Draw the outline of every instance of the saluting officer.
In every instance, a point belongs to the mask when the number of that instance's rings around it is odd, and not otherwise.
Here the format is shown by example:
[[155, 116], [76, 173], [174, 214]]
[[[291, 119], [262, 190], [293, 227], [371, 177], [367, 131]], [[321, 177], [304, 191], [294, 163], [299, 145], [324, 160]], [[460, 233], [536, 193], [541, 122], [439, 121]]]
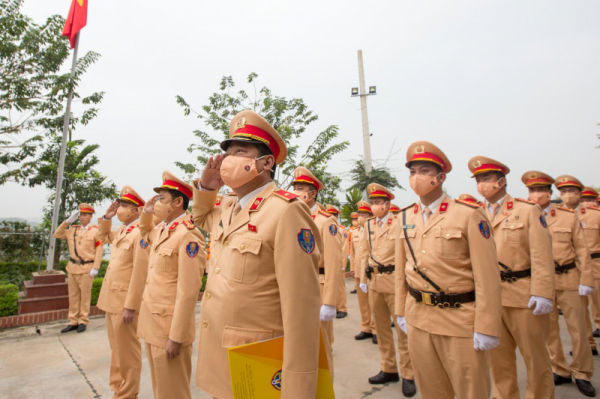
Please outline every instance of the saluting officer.
[[410, 185], [420, 200], [402, 211], [394, 233], [396, 237], [396, 258], [399, 269], [396, 275], [396, 304], [397, 324], [408, 333], [408, 343], [418, 385], [423, 398], [450, 398], [473, 399], [490, 398], [491, 388], [487, 351], [497, 346], [502, 332], [501, 307], [501, 292], [496, 249], [488, 219], [481, 207], [462, 200], [453, 201], [443, 193], [442, 185], [453, 167], [445, 154], [435, 145], [426, 141], [418, 141], [408, 146], [406, 166], [410, 169]]
[[355, 336], [355, 340], [360, 340], [371, 339], [374, 344], [377, 344], [375, 321], [371, 309], [370, 300], [372, 296], [372, 292], [365, 293], [360, 287], [361, 281], [361, 277], [364, 273], [362, 261], [362, 240], [364, 232], [364, 225], [367, 219], [372, 216], [370, 204], [365, 201], [359, 201], [357, 205], [359, 211], [352, 214], [352, 222], [354, 229], [351, 237], [352, 241], [351, 246], [351, 269], [354, 274], [355, 291], [357, 291], [357, 297], [361, 318], [361, 332]]
[[[68, 275], [69, 311], [68, 313], [69, 325], [60, 332], [65, 333], [75, 330], [79, 333], [84, 332], [89, 321], [88, 317], [91, 303], [91, 291], [94, 277], [98, 274], [103, 253], [102, 242], [97, 239], [98, 226], [91, 224], [92, 215], [96, 212], [91, 205], [83, 203], [79, 205], [79, 210], [75, 212], [59, 226], [53, 236], [58, 239], [66, 239], [68, 243], [70, 258], [66, 268]], [[74, 225], [67, 229], [79, 216], [81, 225]]]
[[[487, 157], [477, 156], [468, 161], [468, 167], [477, 183], [477, 190], [485, 199], [484, 208], [492, 225], [493, 237], [497, 248], [502, 291], [502, 334], [499, 346], [490, 351], [491, 367], [494, 385], [494, 398], [521, 399], [517, 378], [516, 351], [517, 346], [527, 366], [527, 385], [525, 397], [529, 399], [554, 397], [554, 388], [552, 370], [546, 344], [547, 333], [549, 326], [549, 314], [553, 307], [554, 289], [554, 264], [552, 256], [552, 243], [542, 211], [534, 202], [510, 196], [507, 192], [507, 175], [511, 172], [507, 165]], [[535, 178], [525, 185], [537, 183]]]
[[[147, 279], [140, 311], [138, 330], [138, 337], [144, 339], [147, 359], [150, 365], [154, 397], [159, 399], [168, 398], [191, 398], [190, 384], [192, 347], [195, 337], [195, 307], [201, 285], [201, 278], [206, 267], [206, 258], [204, 237], [189, 219], [187, 212], [193, 188], [166, 170], [162, 176], [162, 185], [153, 189], [158, 194], [146, 203], [140, 218], [140, 225], [143, 232], [153, 224], [153, 214], [164, 222], [153, 228], [148, 234], [142, 245], [149, 245], [149, 253]], [[145, 267], [143, 259], [134, 259], [134, 268]]]
[[[572, 382], [571, 375], [575, 378], [579, 391], [587, 396], [595, 396], [595, 390], [590, 381], [593, 371], [593, 360], [586, 333], [584, 301], [582, 297], [589, 295], [593, 292], [594, 281], [591, 258], [587, 246], [586, 239], [575, 211], [564, 205], [577, 205], [583, 184], [574, 177], [565, 175], [557, 177], [556, 180], [544, 173], [537, 171], [528, 171], [524, 176], [534, 175], [539, 184], [528, 186], [529, 197], [541, 207], [546, 217], [547, 224], [552, 236], [554, 261], [555, 265], [556, 304], [561, 308], [571, 337], [573, 352], [573, 360], [569, 366], [563, 351], [558, 320], [558, 311], [555, 307], [550, 314], [550, 325], [547, 344], [554, 375], [555, 386]], [[560, 192], [563, 205], [558, 206], [550, 202], [553, 182]]]
[[[227, 348], [278, 337], [284, 336], [284, 352], [281, 383], [281, 397], [315, 398], [318, 374], [319, 344], [319, 310], [321, 303], [319, 296], [318, 267], [320, 238], [307, 207], [292, 193], [278, 189], [272, 181], [277, 167], [287, 158], [287, 147], [275, 129], [257, 113], [247, 109], [235, 115], [230, 124], [230, 138], [221, 143], [221, 147], [227, 154], [210, 157], [200, 180], [195, 183], [193, 211], [195, 222], [204, 230], [213, 233], [213, 249], [219, 253], [211, 258], [213, 270], [209, 275], [202, 305], [199, 333], [196, 385], [214, 397], [229, 399], [233, 397], [227, 352]], [[215, 205], [216, 191], [225, 184], [235, 190], [237, 196], [226, 196], [217, 209]]]
[[[97, 307], [105, 311], [106, 324], [111, 352], [110, 386], [115, 398], [136, 398], [139, 392], [142, 365], [141, 346], [137, 333], [138, 317], [147, 275], [147, 268], [149, 251], [148, 246], [139, 229], [139, 210], [146, 204], [139, 194], [130, 186], [126, 186], [121, 189], [120, 198], [112, 203], [103, 217], [99, 219], [98, 239], [107, 244], [112, 244], [111, 256], [99, 296]], [[115, 215], [123, 225], [112, 232], [112, 219]]]
[[325, 347], [327, 351], [330, 370], [333, 377], [333, 361], [331, 355], [331, 350], [334, 340], [333, 320], [336, 316], [336, 305], [340, 286], [342, 257], [342, 238], [340, 234], [338, 224], [331, 214], [327, 213], [317, 201], [318, 192], [325, 188], [322, 184], [306, 167], [299, 167], [295, 169], [293, 182], [294, 192], [310, 208], [311, 214], [321, 239], [322, 250], [318, 268], [322, 305], [320, 312], [321, 328]]
[[[597, 309], [600, 309], [600, 209], [597, 202], [598, 193], [593, 187], [584, 187], [579, 208], [579, 215], [586, 237], [589, 251], [592, 259], [594, 279], [594, 292], [590, 295], [592, 307], [592, 313], [594, 317], [595, 331], [593, 331], [593, 337], [600, 337], [600, 314]], [[586, 321], [590, 314], [586, 311]], [[589, 319], [585, 325], [590, 324]]]
[[[380, 384], [399, 381], [398, 367], [396, 361], [396, 350], [394, 344], [393, 334], [390, 323], [395, 314], [395, 272], [396, 268], [395, 249], [395, 230], [397, 219], [389, 212], [390, 202], [395, 197], [388, 189], [376, 183], [368, 184], [367, 189], [374, 217], [366, 221], [361, 245], [363, 249], [361, 261], [365, 270], [365, 274], [361, 276], [361, 288], [363, 292], [371, 291], [373, 298], [371, 308], [375, 318], [375, 322], [378, 334], [378, 346], [381, 356], [381, 369], [379, 373], [369, 379], [369, 384]], [[400, 357], [400, 371], [403, 379], [402, 388], [403, 394], [408, 397], [414, 396], [416, 392], [414, 381], [414, 375], [408, 348], [406, 333], [395, 325], [398, 339], [398, 350]]]
[[348, 313], [347, 302], [347, 296], [345, 282], [347, 261], [349, 257], [349, 233], [345, 226], [340, 223], [339, 218], [339, 210], [333, 205], [327, 203], [326, 208], [327, 212], [333, 216], [338, 224], [339, 232], [342, 238], [342, 257], [340, 285], [338, 293], [338, 300], [336, 306], [337, 311], [336, 318], [340, 319], [341, 318], [347, 317]]

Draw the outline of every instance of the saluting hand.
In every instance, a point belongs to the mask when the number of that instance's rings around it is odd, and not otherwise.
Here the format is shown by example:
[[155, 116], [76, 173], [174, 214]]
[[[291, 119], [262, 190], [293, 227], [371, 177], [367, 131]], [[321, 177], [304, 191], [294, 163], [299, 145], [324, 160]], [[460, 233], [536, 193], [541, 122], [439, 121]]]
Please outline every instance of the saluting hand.
[[154, 212], [154, 206], [158, 199], [158, 195], [154, 195], [149, 201], [147, 201], [143, 209], [143, 212], [153, 214]]
[[104, 216], [107, 219], [111, 219], [116, 215], [120, 204], [118, 200], [115, 200], [109, 207]]
[[224, 186], [225, 184], [221, 178], [220, 169], [222, 162], [227, 156], [227, 154], [219, 154], [214, 157], [210, 157], [203, 171], [200, 179], [200, 183], [203, 189], [212, 190], [216, 190]]

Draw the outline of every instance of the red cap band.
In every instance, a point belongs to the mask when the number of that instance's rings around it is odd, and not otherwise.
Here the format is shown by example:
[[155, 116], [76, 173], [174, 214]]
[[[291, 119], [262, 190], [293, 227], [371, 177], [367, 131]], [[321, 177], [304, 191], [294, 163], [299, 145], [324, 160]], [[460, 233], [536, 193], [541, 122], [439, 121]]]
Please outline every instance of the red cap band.
[[427, 152], [423, 152], [423, 153], [413, 155], [411, 162], [416, 161], [421, 161], [432, 162], [440, 166], [444, 172], [446, 171], [446, 167], [442, 159], [434, 154], [432, 153]]
[[240, 136], [250, 138], [261, 142], [267, 145], [271, 150], [275, 158], [277, 159], [280, 153], [280, 149], [278, 144], [274, 138], [270, 134], [263, 130], [255, 126], [246, 124], [248, 125], [236, 130], [232, 137], [233, 138]]
[[319, 189], [319, 185], [318, 185], [317, 181], [310, 177], [308, 176], [302, 175], [295, 178], [294, 183], [304, 183], [311, 184], [317, 188], [317, 190]]
[[555, 185], [559, 188], [565, 186], [572, 186], [576, 187], [583, 188], [579, 183], [572, 181], [568, 181], [564, 182], [560, 182]]
[[540, 177], [541, 178], [529, 179], [527, 181], [526, 186], [528, 187], [538, 185], [552, 185], [553, 183], [552, 181], [546, 178]]
[[132, 202], [138, 206], [142, 206], [145, 204], [142, 200], [131, 194], [124, 194], [121, 199], [126, 200], [128, 200]]
[[180, 191], [180, 192], [188, 197], [188, 199], [191, 199], [193, 194], [192, 193], [188, 188], [181, 184], [175, 181], [167, 180], [165, 180], [162, 185], [161, 188], [173, 189], [174, 190]]
[[370, 193], [369, 192], [369, 197], [386, 197], [387, 199], [391, 199], [391, 196], [387, 193], [383, 191], [377, 190]]
[[506, 170], [500, 166], [499, 165], [491, 164], [482, 164], [482, 165], [474, 169], [474, 175], [490, 172], [501, 172], [505, 174], [506, 174]]

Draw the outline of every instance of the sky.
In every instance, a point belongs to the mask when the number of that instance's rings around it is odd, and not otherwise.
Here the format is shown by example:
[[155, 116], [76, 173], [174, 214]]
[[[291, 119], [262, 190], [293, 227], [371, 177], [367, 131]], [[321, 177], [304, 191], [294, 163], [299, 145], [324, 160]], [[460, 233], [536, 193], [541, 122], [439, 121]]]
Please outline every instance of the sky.
[[[232, 76], [240, 89], [250, 89], [244, 79], [252, 72], [259, 73], [258, 87], [267, 86], [275, 95], [303, 99], [320, 118], [304, 134], [305, 147], [328, 125], [339, 125], [341, 140], [351, 141], [349, 149], [332, 160], [327, 169], [343, 178], [344, 189], [351, 185], [347, 175], [352, 161], [364, 155], [359, 98], [351, 98], [351, 88], [358, 86], [357, 50], [363, 50], [366, 85], [376, 85], [378, 95], [367, 97], [372, 156], [376, 163], [389, 158], [388, 165], [406, 190], [395, 189], [396, 205], [407, 206], [417, 199], [407, 183], [406, 149], [417, 140], [431, 141], [444, 151], [454, 166], [444, 186], [454, 198], [462, 193], [478, 194], [467, 165], [469, 158], [479, 155], [494, 158], [510, 167], [508, 193], [519, 198], [528, 196], [520, 177], [526, 170], [537, 169], [554, 176], [570, 173], [587, 185], [600, 185], [600, 140], [600, 50], [600, 2], [575, 0], [487, 1], [440, 0], [418, 1], [311, 1], [227, 1], [89, 0], [88, 25], [82, 30], [80, 52], [97, 51], [103, 57], [89, 69], [80, 86], [80, 93], [106, 92], [98, 117], [86, 127], [80, 127], [73, 136], [100, 145], [98, 169], [119, 187], [130, 184], [147, 200], [166, 169], [183, 176], [173, 162], [194, 162], [195, 156], [186, 150], [194, 141], [193, 130], [203, 128], [202, 121], [184, 115], [174, 96], [181, 95], [194, 108], [200, 108], [217, 89], [222, 76]], [[10, 183], [0, 187], [0, 217], [39, 218], [49, 192], [42, 188], [29, 188]], [[71, 0], [26, 0], [23, 12], [40, 24], [53, 13], [66, 16]], [[100, 216], [109, 204], [95, 204]], [[343, 201], [344, 191], [337, 196]]]

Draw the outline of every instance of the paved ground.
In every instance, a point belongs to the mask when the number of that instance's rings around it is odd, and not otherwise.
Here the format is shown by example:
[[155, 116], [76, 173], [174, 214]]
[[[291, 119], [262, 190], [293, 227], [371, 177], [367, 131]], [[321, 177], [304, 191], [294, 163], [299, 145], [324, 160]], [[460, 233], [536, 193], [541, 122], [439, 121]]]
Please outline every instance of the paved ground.
[[[104, 320], [101, 316], [92, 320], [86, 332], [82, 334], [73, 333], [63, 334], [59, 332], [66, 323], [51, 323], [38, 326], [40, 334], [36, 333], [36, 327], [28, 327], [0, 332], [0, 398], [42, 398], [46, 399], [83, 398], [112, 398], [108, 383], [110, 355]], [[390, 384], [383, 386], [370, 386], [366, 379], [379, 371], [379, 353], [376, 346], [368, 341], [355, 341], [353, 337], [359, 332], [359, 316], [356, 295], [348, 294], [349, 314], [347, 318], [335, 321], [334, 361], [335, 365], [335, 392], [337, 398], [402, 398], [401, 384]], [[140, 399], [152, 398], [149, 366], [144, 355]], [[573, 384], [556, 388], [556, 398], [584, 398]], [[524, 396], [525, 378], [524, 364], [519, 357], [519, 385]], [[571, 350], [566, 328], [561, 316], [561, 330], [566, 354]], [[193, 386], [192, 381], [192, 393], [194, 398], [211, 398]], [[594, 376], [593, 383], [600, 390], [600, 376]], [[600, 357], [594, 357], [595, 365], [600, 367]], [[351, 280], [347, 280], [347, 291], [351, 291]], [[195, 350], [192, 361], [195, 366], [197, 355]], [[197, 318], [201, 307], [197, 306]]]

